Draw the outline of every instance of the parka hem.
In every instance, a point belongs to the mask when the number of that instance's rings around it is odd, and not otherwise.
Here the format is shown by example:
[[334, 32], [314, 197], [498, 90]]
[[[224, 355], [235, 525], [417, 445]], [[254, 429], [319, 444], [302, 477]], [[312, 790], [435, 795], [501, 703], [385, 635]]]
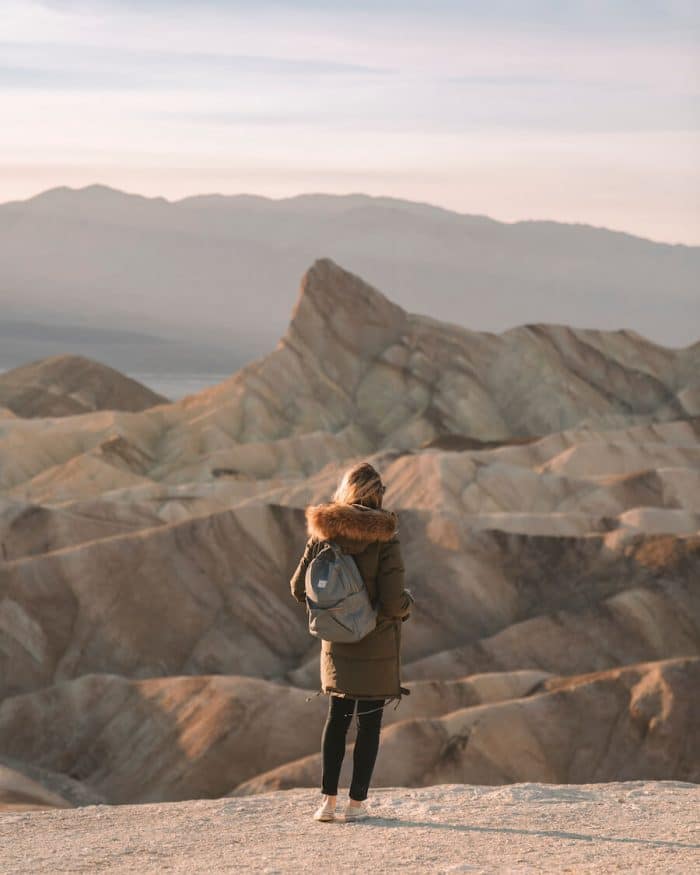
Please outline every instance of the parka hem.
[[315, 695], [328, 695], [332, 694], [341, 697], [368, 699], [391, 699], [400, 698], [411, 694], [411, 690], [400, 684], [398, 692], [379, 694], [375, 693], [367, 694], [361, 694], [351, 693], [329, 686], [321, 686], [317, 691]]

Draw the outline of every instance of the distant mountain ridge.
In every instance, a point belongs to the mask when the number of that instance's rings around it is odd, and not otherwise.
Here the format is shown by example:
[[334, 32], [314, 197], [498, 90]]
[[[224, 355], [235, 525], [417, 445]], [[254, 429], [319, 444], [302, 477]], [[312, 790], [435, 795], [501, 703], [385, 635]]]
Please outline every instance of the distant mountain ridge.
[[157, 379], [175, 380], [179, 377], [231, 373], [248, 359], [234, 346], [218, 345], [204, 341], [196, 343], [137, 330], [125, 330], [64, 321], [58, 313], [42, 322], [24, 319], [10, 319], [0, 310], [0, 372], [24, 366], [37, 360], [64, 355], [77, 355], [96, 360], [140, 380], [145, 373]]
[[82, 189], [54, 188], [27, 200], [0, 204], [0, 263], [2, 316], [7, 319], [74, 323], [141, 332], [236, 350], [235, 368], [268, 350], [282, 333], [295, 296], [294, 279], [319, 257], [329, 257], [383, 290], [408, 312], [423, 313], [476, 330], [502, 331], [520, 324], [551, 323], [608, 330], [631, 329], [667, 346], [684, 346], [696, 341], [700, 319], [700, 247], [664, 244], [592, 226], [529, 221], [507, 224], [482, 216], [463, 215], [428, 205], [363, 195], [303, 195], [278, 201], [250, 195], [196, 195], [172, 202], [94, 185]]

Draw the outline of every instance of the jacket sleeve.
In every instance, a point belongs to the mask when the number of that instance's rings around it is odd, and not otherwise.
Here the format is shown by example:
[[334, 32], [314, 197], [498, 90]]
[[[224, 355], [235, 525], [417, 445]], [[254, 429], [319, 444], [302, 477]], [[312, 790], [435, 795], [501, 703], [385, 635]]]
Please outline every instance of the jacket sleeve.
[[290, 588], [292, 596], [299, 602], [305, 604], [305, 579], [306, 571], [310, 562], [313, 557], [313, 547], [315, 540], [313, 537], [309, 537], [306, 544], [303, 554], [295, 571], [294, 572], [290, 581]]
[[405, 589], [405, 570], [398, 536], [394, 535], [389, 541], [382, 543], [380, 550], [377, 580], [377, 587], [379, 616], [403, 620], [408, 618], [414, 600], [409, 591]]

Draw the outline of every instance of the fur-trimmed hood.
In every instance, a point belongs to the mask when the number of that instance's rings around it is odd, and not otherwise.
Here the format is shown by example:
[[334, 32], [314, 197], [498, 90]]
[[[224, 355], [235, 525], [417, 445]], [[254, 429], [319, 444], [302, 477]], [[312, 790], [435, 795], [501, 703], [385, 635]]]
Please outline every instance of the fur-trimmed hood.
[[330, 502], [321, 504], [308, 506], [305, 512], [308, 534], [322, 540], [331, 540], [340, 537], [356, 541], [389, 541], [398, 530], [398, 516], [391, 510], [370, 508], [359, 504], [348, 504], [336, 502]]

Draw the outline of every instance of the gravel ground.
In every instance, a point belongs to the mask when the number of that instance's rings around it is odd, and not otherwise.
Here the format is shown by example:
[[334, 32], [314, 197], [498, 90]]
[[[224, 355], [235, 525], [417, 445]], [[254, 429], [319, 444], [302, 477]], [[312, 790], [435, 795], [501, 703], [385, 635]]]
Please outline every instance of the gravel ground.
[[426, 788], [375, 789], [369, 801], [371, 818], [357, 823], [317, 823], [310, 817], [320, 798], [316, 790], [302, 789], [248, 797], [155, 804], [111, 806], [99, 805], [75, 809], [0, 813], [0, 873], [80, 872], [201, 873], [245, 871], [274, 873], [386, 871], [451, 873], [474, 872], [633, 872], [684, 873], [700, 872], [700, 785], [671, 782], [629, 782], [582, 785], [517, 784], [499, 787], [443, 785]]

